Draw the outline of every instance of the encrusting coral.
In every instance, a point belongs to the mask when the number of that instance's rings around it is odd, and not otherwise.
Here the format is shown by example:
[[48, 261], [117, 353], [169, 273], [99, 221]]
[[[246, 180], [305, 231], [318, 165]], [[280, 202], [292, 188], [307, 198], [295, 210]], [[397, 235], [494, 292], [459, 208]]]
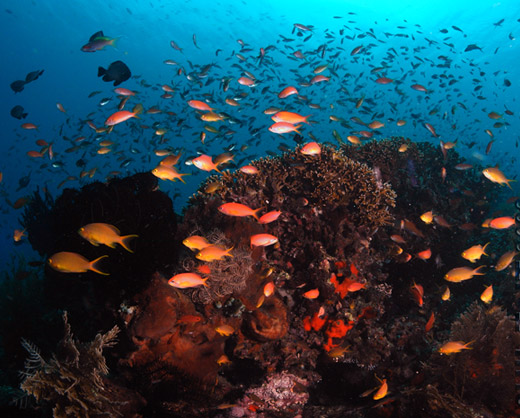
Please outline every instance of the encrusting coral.
[[144, 400], [137, 394], [125, 388], [118, 386], [107, 379], [108, 369], [102, 349], [112, 347], [116, 342], [116, 337], [119, 331], [118, 326], [114, 327], [105, 334], [97, 334], [94, 340], [87, 344], [82, 344], [73, 339], [66, 312], [63, 316], [65, 327], [65, 335], [59, 344], [58, 349], [51, 360], [47, 361], [43, 359], [37, 347], [24, 340], [23, 345], [29, 353], [29, 357], [26, 362], [23, 381], [20, 387], [27, 393], [34, 396], [38, 402], [44, 401], [52, 405], [53, 417], [85, 417], [114, 416], [129, 417], [134, 415], [136, 409], [144, 404]]

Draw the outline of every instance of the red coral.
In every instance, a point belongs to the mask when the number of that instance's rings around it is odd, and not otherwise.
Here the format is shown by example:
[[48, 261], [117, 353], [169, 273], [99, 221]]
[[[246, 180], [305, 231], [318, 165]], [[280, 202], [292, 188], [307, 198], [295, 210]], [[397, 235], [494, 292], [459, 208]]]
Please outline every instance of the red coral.
[[333, 348], [339, 345], [333, 342], [333, 338], [342, 338], [346, 335], [349, 330], [353, 328], [354, 324], [354, 321], [349, 321], [346, 326], [343, 320], [337, 320], [332, 322], [331, 320], [329, 328], [325, 332], [328, 338], [327, 343], [324, 347], [325, 351], [329, 351]]
[[315, 313], [312, 318], [312, 320], [310, 316], [305, 317], [303, 321], [304, 329], [307, 331], [311, 331], [311, 329], [318, 331], [324, 326], [327, 321], [327, 317], [321, 318], [318, 315], [318, 313]]

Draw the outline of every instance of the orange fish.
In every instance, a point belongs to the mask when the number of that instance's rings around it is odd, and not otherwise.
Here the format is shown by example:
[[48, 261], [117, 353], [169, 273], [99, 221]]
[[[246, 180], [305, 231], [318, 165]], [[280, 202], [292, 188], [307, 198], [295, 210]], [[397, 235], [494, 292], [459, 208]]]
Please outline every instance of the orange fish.
[[138, 114], [142, 113], [143, 107], [140, 103], [134, 107], [132, 112], [124, 110], [118, 111], [108, 117], [104, 124], [107, 126], [114, 126], [127, 120], [131, 118], [138, 118]]
[[377, 381], [378, 379], [381, 384], [381, 385], [374, 395], [373, 394], [373, 399], [376, 400], [382, 399], [383, 398], [387, 395], [388, 391], [387, 379], [379, 379], [376, 375]]
[[66, 113], [66, 111], [61, 103], [57, 103], [57, 105], [56, 105], [59, 111], [63, 112], [61, 113]]
[[173, 167], [160, 164], [152, 170], [152, 174], [162, 180], [176, 181], [177, 179], [184, 183], [186, 183], [183, 177], [191, 174], [187, 173], [180, 173]]
[[417, 252], [417, 257], [425, 261], [429, 259], [430, 259], [432, 254], [431, 249], [429, 249], [429, 248], [425, 250], [418, 253]]
[[21, 125], [22, 128], [28, 130], [38, 129], [38, 128], [35, 124], [29, 123], [25, 123]]
[[430, 132], [434, 137], [438, 137], [438, 136], [434, 128], [431, 124], [427, 123], [424, 124], [425, 126]]
[[265, 285], [263, 289], [263, 293], [265, 297], [269, 297], [270, 296], [274, 293], [275, 289], [275, 286], [273, 282], [272, 281], [265, 284]]
[[217, 113], [213, 112], [209, 112], [207, 113], [206, 113], [201, 116], [201, 120], [205, 121], [210, 122], [222, 121], [224, 118], [223, 116]]
[[514, 225], [515, 225], [515, 219], [511, 217], [507, 216], [505, 217], [501, 217], [493, 219], [489, 222], [489, 227], [493, 228], [494, 229], [506, 229]]
[[259, 220], [258, 216], [258, 212], [262, 210], [262, 207], [254, 210], [247, 206], [239, 203], [231, 202], [230, 203], [226, 203], [220, 206], [218, 209], [221, 213], [231, 216], [244, 217], [249, 216], [253, 216], [257, 220]]
[[491, 243], [489, 242], [483, 246], [479, 245], [475, 245], [469, 248], [462, 252], [462, 257], [468, 260], [473, 263], [481, 258], [482, 255], [489, 256], [485, 252], [486, 247]]
[[299, 134], [301, 133], [297, 130], [302, 126], [300, 125], [296, 125], [296, 126], [290, 123], [284, 122], [277, 122], [275, 123], [269, 127], [269, 131], [274, 132], [272, 133], [282, 134], [292, 132], [296, 132]]
[[425, 326], [425, 331], [428, 332], [432, 329], [435, 319], [434, 313], [432, 312], [430, 317]]
[[135, 92], [125, 88], [120, 87], [115, 89], [114, 88], [114, 92], [122, 96], [133, 96], [137, 93]]
[[485, 266], [480, 266], [473, 270], [468, 267], [461, 267], [452, 269], [444, 276], [445, 280], [452, 282], [459, 282], [471, 279], [476, 275], [483, 275], [486, 273], [481, 273], [479, 269], [485, 268]]
[[216, 327], [215, 330], [218, 333], [223, 336], [227, 336], [231, 335], [235, 332], [234, 328], [229, 325], [225, 324], [223, 324]]
[[285, 122], [293, 124], [304, 123], [310, 124], [309, 123], [307, 119], [312, 115], [303, 116], [297, 113], [285, 111], [279, 111], [270, 118], [275, 122]]
[[59, 252], [54, 254], [47, 260], [50, 267], [57, 271], [65, 273], [83, 273], [89, 270], [102, 275], [108, 275], [108, 273], [103, 272], [98, 269], [97, 264], [101, 259], [108, 257], [106, 254], [92, 261], [89, 260], [79, 254], [71, 252]]
[[194, 251], [196, 250], [199, 251], [211, 245], [207, 240], [206, 238], [201, 236], [195, 235], [185, 238], [182, 243], [191, 250]]
[[91, 223], [80, 228], [78, 232], [80, 236], [90, 242], [92, 245], [97, 246], [101, 244], [115, 249], [115, 244], [120, 244], [126, 251], [133, 252], [128, 246], [129, 240], [138, 237], [138, 235], [132, 234], [133, 235], [120, 236], [120, 231], [115, 226], [104, 223]]
[[417, 91], [423, 92], [427, 92], [427, 89], [423, 86], [419, 84], [415, 84], [411, 86], [411, 88]]
[[274, 210], [267, 213], [261, 216], [258, 221], [261, 224], [267, 224], [276, 221], [278, 218], [282, 213], [283, 212], [279, 211]]
[[20, 242], [24, 236], [25, 238], [26, 236], [25, 231], [27, 230], [25, 229], [21, 230], [15, 229], [13, 235], [13, 240], [16, 242]]
[[423, 213], [420, 217], [420, 218], [423, 222], [427, 224], [431, 224], [433, 220], [434, 216], [433, 211], [430, 210], [430, 211]]
[[196, 258], [202, 261], [206, 261], [208, 262], [220, 260], [226, 257], [234, 257], [230, 252], [233, 248], [225, 249], [216, 245], [211, 245], [206, 247], [199, 251], [199, 252], [196, 256]]
[[424, 306], [423, 305], [423, 302], [424, 290], [422, 285], [418, 285], [414, 282], [410, 289], [415, 299], [420, 307]]
[[319, 144], [315, 142], [312, 142], [305, 144], [300, 150], [301, 153], [305, 155], [311, 156], [318, 155], [321, 153], [321, 148]]
[[314, 299], [318, 298], [319, 294], [319, 290], [317, 288], [315, 289], [310, 290], [306, 292], [302, 295], [302, 296], [308, 299]]
[[259, 172], [259, 170], [255, 167], [251, 165], [247, 165], [240, 167], [240, 171], [247, 174], [258, 174]]
[[330, 80], [330, 77], [328, 77], [321, 75], [316, 75], [310, 80], [310, 84], [315, 84], [319, 82], [328, 81]]
[[491, 284], [490, 286], [486, 287], [486, 288], [481, 295], [480, 298], [483, 302], [487, 304], [491, 303], [493, 295], [493, 289]]
[[512, 188], [509, 183], [516, 180], [507, 179], [505, 175], [498, 168], [494, 167], [489, 167], [491, 168], [487, 168], [482, 171], [483, 175], [491, 181], [502, 185], [506, 184], [511, 190]]
[[213, 108], [212, 108], [206, 103], [202, 101], [196, 100], [191, 100], [187, 102], [189, 106], [198, 110], [205, 111], [213, 111]]
[[448, 342], [441, 346], [438, 351], [442, 354], [444, 354], [449, 355], [454, 353], [458, 353], [464, 349], [472, 349], [472, 348], [468, 346], [474, 342], [475, 341], [471, 341], [467, 343], [465, 343], [461, 341], [455, 341], [451, 342]]
[[298, 92], [296, 88], [292, 86], [289, 86], [285, 88], [278, 94], [279, 99], [280, 98], [285, 98], [289, 96], [294, 94], [298, 94]]
[[443, 301], [447, 301], [449, 300], [451, 295], [450, 296], [450, 291], [449, 287], [446, 287], [446, 289], [442, 295], [441, 298]]
[[168, 284], [174, 287], [179, 288], [188, 288], [200, 286], [202, 285], [207, 287], [208, 285], [206, 284], [207, 278], [203, 278], [199, 275], [195, 273], [181, 273], [174, 276], [168, 280]]
[[272, 235], [264, 233], [260, 233], [262, 234], [257, 234], [250, 237], [250, 241], [251, 247], [256, 246], [264, 246], [262, 247], [273, 245], [277, 243], [278, 242], [278, 238]]
[[198, 168], [204, 171], [210, 171], [214, 170], [220, 173], [221, 173], [217, 166], [213, 161], [211, 156], [203, 154], [198, 157], [197, 157], [192, 160], [193, 164], [194, 165]]

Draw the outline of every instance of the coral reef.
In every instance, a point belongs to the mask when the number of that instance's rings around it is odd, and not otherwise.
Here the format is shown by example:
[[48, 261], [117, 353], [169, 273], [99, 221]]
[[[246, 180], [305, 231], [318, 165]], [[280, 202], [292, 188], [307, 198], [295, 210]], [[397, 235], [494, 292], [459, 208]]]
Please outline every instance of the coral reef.
[[[338, 149], [322, 146], [320, 155], [303, 155], [298, 148], [282, 155], [251, 162], [259, 173], [229, 172], [209, 178], [191, 198], [178, 228], [169, 198], [156, 189], [156, 180], [145, 174], [84, 187], [81, 191], [66, 190], [54, 204], [48, 197], [35, 199], [26, 214], [27, 226], [37, 232], [35, 211], [47, 220], [54, 234], [52, 242], [40, 243], [36, 232], [34, 245], [46, 254], [62, 250], [76, 251], [92, 259], [108, 252], [109, 277], [101, 279], [85, 274], [72, 281], [46, 268], [45, 289], [52, 294], [53, 307], [70, 307], [74, 321], [85, 320], [82, 333], [90, 339], [94, 332], [116, 322], [121, 329], [119, 345], [113, 348], [111, 370], [117, 381], [114, 400], [124, 391], [135, 391], [147, 401], [133, 403], [130, 409], [148, 416], [195, 417], [393, 416], [474, 416], [487, 410], [505, 414], [513, 408], [505, 384], [511, 384], [513, 338], [506, 339], [515, 332], [504, 310], [496, 306], [486, 309], [476, 303], [461, 317], [464, 308], [482, 292], [482, 283], [474, 280], [451, 286], [453, 302], [443, 302], [439, 282], [445, 268], [460, 264], [460, 252], [482, 237], [475, 229], [491, 209], [498, 192], [476, 175], [478, 167], [464, 171], [456, 168], [462, 161], [452, 148], [445, 156], [428, 143], [415, 143], [400, 137]], [[91, 246], [78, 236], [77, 227], [92, 221], [115, 224], [126, 233], [137, 233], [135, 253]], [[230, 251], [224, 258], [203, 262], [180, 243], [196, 234]], [[241, 203], [262, 214], [275, 210], [282, 213], [275, 221], [264, 225], [253, 217], [228, 216], [218, 210], [223, 203]], [[32, 353], [42, 368], [64, 364], [71, 358], [78, 365], [86, 348], [72, 340], [69, 327], [61, 351], [67, 355], [44, 364], [36, 352]], [[447, 340], [478, 341], [474, 349], [448, 357], [436, 353], [437, 341]], [[170, 277], [183, 272], [196, 272], [208, 280], [205, 286], [179, 289], [167, 284]], [[101, 394], [100, 403], [112, 398], [102, 391], [116, 382], [102, 375], [107, 365], [102, 363], [91, 383]], [[272, 245], [251, 247], [250, 236], [262, 233], [273, 235], [277, 242]], [[389, 394], [381, 399], [372, 398], [382, 381], [388, 381]], [[508, 284], [497, 283], [497, 292], [507, 301]], [[478, 399], [478, 393], [491, 386], [496, 393]], [[420, 214], [433, 211], [432, 223], [424, 223]], [[497, 272], [486, 272], [486, 280], [500, 281]], [[497, 250], [503, 241], [497, 240], [488, 247]], [[434, 327], [425, 327], [434, 312]], [[61, 221], [65, 212], [77, 214]], [[44, 395], [56, 399], [49, 389]]]
[[54, 417], [79, 417], [114, 416], [130, 417], [135, 415], [135, 411], [145, 402], [139, 395], [127, 389], [120, 387], [105, 377], [109, 372], [102, 352], [104, 348], [113, 346], [119, 330], [117, 326], [104, 334], [98, 334], [93, 341], [87, 344], [81, 344], [72, 337], [70, 326], [65, 312], [63, 316], [65, 327], [65, 334], [59, 345], [58, 350], [51, 360], [47, 361], [43, 359], [37, 347], [24, 340], [23, 345], [29, 353], [25, 366], [24, 377], [21, 388], [29, 394], [34, 396], [37, 401], [43, 401], [51, 403]]

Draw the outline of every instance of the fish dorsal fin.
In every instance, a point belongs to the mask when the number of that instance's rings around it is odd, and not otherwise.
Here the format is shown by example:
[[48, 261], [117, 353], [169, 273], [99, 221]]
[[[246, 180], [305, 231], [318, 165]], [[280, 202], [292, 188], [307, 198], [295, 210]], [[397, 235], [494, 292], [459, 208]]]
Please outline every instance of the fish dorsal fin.
[[106, 227], [117, 234], [120, 235], [120, 232], [118, 228], [110, 224], [105, 224]]
[[100, 37], [104, 37], [103, 31], [99, 31], [95, 33], [89, 38], [89, 42], [91, 42], [95, 40], [95, 39]]

